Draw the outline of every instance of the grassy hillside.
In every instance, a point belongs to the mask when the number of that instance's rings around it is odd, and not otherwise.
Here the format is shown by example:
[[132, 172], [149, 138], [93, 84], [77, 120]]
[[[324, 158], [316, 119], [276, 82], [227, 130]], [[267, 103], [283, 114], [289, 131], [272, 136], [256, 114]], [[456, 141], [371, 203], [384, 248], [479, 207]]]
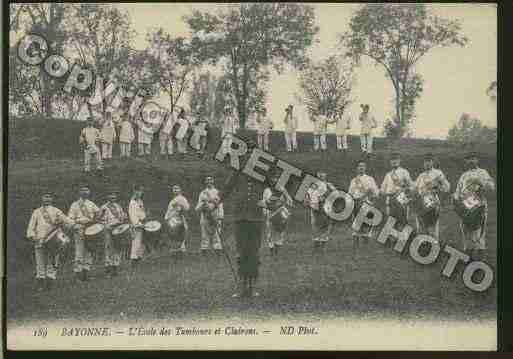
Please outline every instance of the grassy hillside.
[[[274, 263], [263, 247], [261, 290], [267, 294], [258, 305], [251, 308], [239, 303], [225, 300], [233, 285], [227, 265], [219, 258], [202, 259], [193, 254], [178, 262], [170, 257], [165, 249], [154, 254], [159, 257], [144, 263], [142, 272], [134, 281], [124, 276], [114, 282], [104, 278], [101, 271], [96, 273], [97, 280], [86, 285], [72, 281], [70, 262], [64, 265], [64, 279], [51, 294], [53, 301], [44, 301], [32, 294], [33, 254], [32, 246], [23, 239], [32, 209], [39, 206], [40, 191], [48, 188], [56, 192], [56, 205], [67, 212], [82, 180], [89, 182], [93, 192], [92, 201], [103, 204], [106, 189], [114, 185], [120, 188], [122, 205], [127, 205], [130, 187], [136, 182], [143, 182], [147, 189], [145, 203], [155, 218], [162, 219], [169, 200], [169, 186], [175, 183], [182, 185], [187, 198], [195, 204], [203, 175], [213, 174], [221, 184], [230, 172], [214, 160], [201, 160], [191, 155], [184, 159], [158, 160], [148, 163], [135, 159], [123, 162], [116, 160], [103, 177], [83, 177], [81, 161], [60, 148], [64, 142], [70, 152], [77, 151], [75, 141], [80, 128], [70, 127], [58, 137], [49, 136], [55, 129], [48, 124], [46, 133], [30, 132], [30, 136], [37, 135], [46, 139], [45, 160], [36, 159], [31, 151], [25, 152], [24, 160], [11, 160], [9, 164], [7, 234], [8, 283], [9, 287], [8, 310], [16, 319], [117, 317], [122, 310], [129, 318], [148, 317], [164, 318], [186, 316], [232, 315], [243, 309], [257, 315], [321, 312], [384, 313], [413, 317], [466, 318], [494, 316], [496, 302], [496, 288], [480, 296], [470, 292], [458, 281], [441, 281], [439, 264], [427, 267], [421, 267], [374, 242], [354, 254], [347, 226], [341, 224], [326, 254], [312, 257], [309, 225], [304, 208], [297, 206], [293, 211], [289, 240], [279, 259]], [[376, 142], [377, 152], [370, 162], [369, 171], [380, 185], [387, 170], [389, 151], [397, 150], [403, 154], [403, 164], [416, 177], [422, 169], [422, 155], [429, 151], [437, 154], [440, 168], [445, 172], [453, 188], [463, 169], [463, 153], [441, 141], [409, 139], [391, 145], [379, 138]], [[359, 142], [351, 137], [351, 151], [346, 155], [334, 151], [334, 137], [327, 138], [332, 149], [327, 153], [311, 153], [312, 139], [310, 134], [301, 133], [299, 137], [301, 153], [283, 153], [282, 133], [272, 133], [271, 148], [280, 158], [308, 171], [325, 170], [331, 180], [341, 189], [346, 189], [354, 173], [354, 163], [360, 157]], [[445, 240], [459, 248], [456, 214], [448, 208], [444, 208], [441, 232]], [[489, 237], [489, 263], [495, 267], [496, 229], [496, 201], [493, 197], [490, 204]], [[495, 177], [496, 161], [494, 148], [483, 149], [482, 165]], [[198, 218], [191, 212], [190, 222], [192, 231], [189, 247], [193, 252], [199, 249]], [[227, 240], [234, 256], [231, 222], [233, 203], [226, 203]], [[18, 151], [21, 139], [30, 137], [18, 127], [11, 134], [10, 144]], [[218, 148], [217, 134], [209, 149]]]

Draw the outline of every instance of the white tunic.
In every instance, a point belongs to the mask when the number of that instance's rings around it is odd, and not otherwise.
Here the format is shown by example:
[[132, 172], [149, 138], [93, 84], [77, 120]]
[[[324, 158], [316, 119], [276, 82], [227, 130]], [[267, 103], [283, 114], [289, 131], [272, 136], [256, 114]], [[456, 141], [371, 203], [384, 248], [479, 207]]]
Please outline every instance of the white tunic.
[[[386, 174], [381, 187], [381, 192], [387, 195], [392, 195], [398, 193], [398, 192], [407, 188], [409, 189], [413, 189], [413, 183], [409, 171], [401, 167], [399, 167], [390, 171]], [[403, 183], [405, 185], [403, 187], [399, 186], [399, 183]]]
[[[224, 218], [224, 208], [223, 204], [220, 200], [219, 191], [215, 188], [205, 188], [199, 195], [197, 204], [196, 209], [198, 212], [201, 208], [204, 202], [210, 202], [217, 203], [216, 211], [215, 216], [217, 218]], [[203, 211], [200, 216], [203, 217]]]
[[101, 138], [102, 142], [106, 143], [111, 144], [114, 142], [115, 134], [115, 129], [112, 120], [105, 120], [105, 121], [102, 126], [101, 133]]
[[93, 146], [95, 147], [97, 142], [101, 139], [101, 135], [99, 130], [94, 127], [86, 127], [82, 129], [80, 137], [80, 144], [84, 143], [88, 146]]
[[260, 117], [260, 122], [257, 122], [258, 126], [257, 133], [261, 135], [263, 135], [268, 134], [271, 129], [273, 128], [273, 124], [272, 123], [268, 117]]
[[418, 177], [415, 182], [414, 187], [417, 192], [422, 196], [432, 191], [431, 185], [435, 184], [437, 181], [439, 184], [438, 188], [443, 192], [448, 192], [450, 189], [450, 184], [441, 170], [433, 168], [433, 169], [426, 171], [422, 172]]
[[132, 143], [135, 137], [134, 130], [132, 124], [127, 120], [125, 120], [121, 122], [121, 124], [119, 136], [119, 141], [125, 143]]
[[123, 223], [126, 219], [126, 215], [123, 209], [120, 205], [116, 203], [108, 202], [103, 205], [100, 209], [100, 212], [102, 215], [100, 219], [102, 223], [108, 226], [114, 226]]
[[160, 130], [160, 134], [162, 135], [169, 136], [171, 133], [176, 122], [172, 113], [166, 119]]
[[492, 178], [486, 170], [481, 168], [476, 168], [467, 171], [462, 174], [458, 182], [454, 195], [454, 199], [460, 200], [465, 198], [475, 190], [472, 185], [473, 182], [478, 183], [482, 186], [484, 190], [489, 191], [495, 191], [495, 186], [494, 182]]
[[76, 223], [81, 224], [87, 224], [92, 223], [99, 212], [99, 207], [91, 201], [87, 199], [80, 199], [74, 202], [73, 202], [70, 208], [68, 215], [69, 218]]
[[337, 119], [335, 132], [337, 136], [341, 136], [345, 135], [347, 131], [351, 128], [351, 119], [350, 115], [346, 115], [348, 116], [341, 116]]
[[288, 133], [292, 133], [296, 131], [298, 127], [298, 121], [297, 116], [293, 115], [295, 114], [289, 115], [291, 114], [286, 114], [284, 121], [285, 127], [285, 132]]
[[233, 116], [229, 115], [230, 116], [226, 116], [223, 123], [222, 131], [222, 135], [223, 137], [227, 134], [235, 134], [236, 132], [235, 118]]
[[170, 201], [169, 205], [164, 218], [167, 221], [172, 218], [182, 217], [183, 213], [183, 212], [188, 211], [190, 208], [189, 202], [187, 200], [183, 195], [178, 195]]
[[361, 122], [361, 134], [370, 134], [372, 133], [372, 129], [377, 127], [377, 123], [375, 117], [369, 112], [365, 113], [361, 113], [359, 118]]
[[140, 225], [145, 220], [146, 216], [146, 212], [145, 210], [143, 201], [140, 199], [131, 199], [129, 203], [128, 209], [128, 213], [129, 219], [131, 224], [136, 225]]
[[370, 176], [365, 174], [363, 175], [359, 175], [351, 180], [348, 192], [355, 199], [361, 199], [366, 198], [369, 202], [373, 197], [377, 197], [379, 194], [379, 190], [374, 179]]
[[318, 116], [314, 122], [314, 135], [325, 135], [327, 131], [327, 119], [325, 116], [321, 115], [319, 116]]
[[[33, 211], [27, 229], [27, 237], [34, 240], [39, 241], [46, 238], [50, 232], [56, 229], [58, 223], [64, 223], [70, 225], [74, 223], [67, 217], [64, 214], [61, 210], [55, 207], [51, 206], [43, 206]], [[45, 215], [45, 210], [48, 216]]]

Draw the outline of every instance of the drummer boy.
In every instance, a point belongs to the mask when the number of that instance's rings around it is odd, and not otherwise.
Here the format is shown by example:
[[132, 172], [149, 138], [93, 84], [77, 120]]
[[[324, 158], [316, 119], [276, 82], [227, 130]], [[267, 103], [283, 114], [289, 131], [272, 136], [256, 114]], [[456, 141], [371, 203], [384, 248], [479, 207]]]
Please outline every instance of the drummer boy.
[[105, 271], [108, 276], [113, 277], [117, 275], [121, 260], [121, 251], [120, 246], [116, 246], [113, 240], [112, 231], [115, 227], [124, 223], [127, 221], [127, 216], [120, 204], [117, 203], [118, 197], [116, 191], [111, 191], [107, 197], [107, 201], [100, 209], [100, 222], [105, 225], [104, 235], [105, 255]]
[[74, 233], [75, 255], [74, 260], [74, 267], [73, 269], [78, 279], [82, 281], [86, 281], [89, 280], [89, 273], [92, 267], [93, 257], [91, 251], [86, 246], [84, 241], [85, 237], [85, 229], [94, 223], [98, 217], [100, 210], [95, 203], [88, 199], [90, 195], [90, 189], [86, 184], [80, 187], [78, 200], [72, 203], [68, 215], [69, 218], [76, 223], [76, 230]]
[[27, 232], [27, 238], [34, 242], [35, 256], [36, 274], [37, 290], [40, 291], [50, 288], [55, 280], [57, 275], [57, 271], [55, 263], [57, 253], [52, 253], [45, 247], [44, 243], [48, 236], [54, 232], [57, 228], [63, 224], [67, 226], [72, 226], [73, 222], [67, 217], [63, 213], [60, 209], [52, 206], [53, 198], [52, 194], [48, 191], [43, 193], [42, 198], [42, 205], [33, 212], [28, 225]]

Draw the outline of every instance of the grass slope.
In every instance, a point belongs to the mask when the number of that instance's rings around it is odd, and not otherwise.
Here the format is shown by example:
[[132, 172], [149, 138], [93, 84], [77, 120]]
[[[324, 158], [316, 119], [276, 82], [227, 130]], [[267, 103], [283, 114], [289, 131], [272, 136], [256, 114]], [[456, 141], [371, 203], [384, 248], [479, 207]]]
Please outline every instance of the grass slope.
[[[80, 160], [71, 158], [13, 161], [9, 162], [7, 243], [8, 285], [7, 309], [10, 321], [20, 322], [37, 319], [81, 319], [196, 318], [253, 316], [264, 318], [270, 316], [323, 315], [331, 316], [352, 315], [375, 317], [391, 316], [409, 318], [456, 319], [478, 319], [495, 317], [496, 303], [496, 285], [484, 293], [476, 294], [465, 288], [461, 282], [461, 266], [452, 280], [442, 279], [440, 274], [447, 255], [431, 266], [421, 266], [374, 241], [354, 251], [347, 223], [338, 225], [334, 239], [329, 243], [327, 253], [313, 256], [305, 208], [299, 205], [293, 210], [290, 238], [278, 259], [272, 261], [264, 245], [261, 250], [262, 262], [259, 288], [263, 295], [258, 301], [242, 302], [229, 298], [235, 289], [229, 267], [223, 258], [211, 257], [205, 260], [192, 252], [180, 260], [170, 255], [166, 246], [146, 260], [135, 277], [129, 276], [127, 269], [117, 280], [104, 279], [101, 261], [97, 266], [92, 283], [78, 283], [72, 277], [70, 260], [63, 264], [59, 285], [49, 293], [42, 295], [33, 292], [33, 248], [23, 239], [31, 211], [39, 205], [40, 191], [46, 187], [56, 192], [56, 206], [66, 211], [76, 196], [79, 183], [86, 179], [92, 187], [94, 202], [103, 204], [106, 189], [115, 184], [122, 192], [121, 202], [126, 205], [132, 183], [143, 182], [147, 188], [145, 203], [155, 218], [162, 217], [169, 201], [169, 185], [176, 183], [181, 184], [188, 199], [194, 204], [200, 191], [201, 179], [206, 173], [215, 175], [219, 184], [230, 174], [226, 167], [212, 160], [203, 161], [191, 156], [185, 159], [169, 161], [157, 160], [150, 164], [134, 159], [125, 162], [115, 161], [104, 177], [82, 177]], [[324, 154], [310, 152], [311, 136], [302, 133], [300, 140], [304, 152], [291, 154], [276, 152], [279, 157], [309, 172], [323, 168], [337, 187], [345, 190], [354, 174], [354, 163], [360, 156], [356, 142], [352, 143], [353, 150], [345, 156], [332, 150]], [[438, 155], [440, 168], [445, 172], [453, 188], [462, 170], [462, 153], [440, 141], [405, 140], [394, 145], [393, 150], [399, 150], [403, 156], [403, 165], [410, 170], [414, 178], [421, 172], [423, 153], [432, 152]], [[378, 140], [376, 156], [369, 163], [369, 172], [380, 184], [387, 170], [388, 155], [393, 148]], [[460, 248], [456, 214], [444, 208], [440, 235], [452, 245]], [[488, 262], [495, 268], [496, 262], [496, 199], [491, 198], [488, 232], [489, 255]], [[234, 244], [231, 235], [231, 220], [233, 203], [226, 203], [226, 238], [231, 256], [235, 257]], [[189, 247], [194, 253], [199, 247], [199, 220], [192, 212], [190, 222], [192, 230]], [[496, 160], [494, 150], [490, 149], [483, 154], [482, 166], [495, 176]], [[281, 135], [274, 132], [271, 144], [273, 150], [283, 148]], [[330, 145], [334, 145], [334, 139], [329, 137]]]

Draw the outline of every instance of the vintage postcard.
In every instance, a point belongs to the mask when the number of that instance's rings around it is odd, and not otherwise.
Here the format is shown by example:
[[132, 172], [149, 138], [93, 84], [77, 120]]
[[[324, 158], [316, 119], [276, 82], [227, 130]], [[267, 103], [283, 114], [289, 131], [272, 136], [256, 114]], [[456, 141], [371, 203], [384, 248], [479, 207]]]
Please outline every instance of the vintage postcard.
[[101, 349], [154, 350], [497, 350], [497, 228], [497, 8], [496, 4], [348, 3], [10, 3], [5, 5], [9, 22], [8, 58], [7, 115], [2, 126], [8, 133], [6, 205], [6, 299], [7, 347], [11, 350]]

